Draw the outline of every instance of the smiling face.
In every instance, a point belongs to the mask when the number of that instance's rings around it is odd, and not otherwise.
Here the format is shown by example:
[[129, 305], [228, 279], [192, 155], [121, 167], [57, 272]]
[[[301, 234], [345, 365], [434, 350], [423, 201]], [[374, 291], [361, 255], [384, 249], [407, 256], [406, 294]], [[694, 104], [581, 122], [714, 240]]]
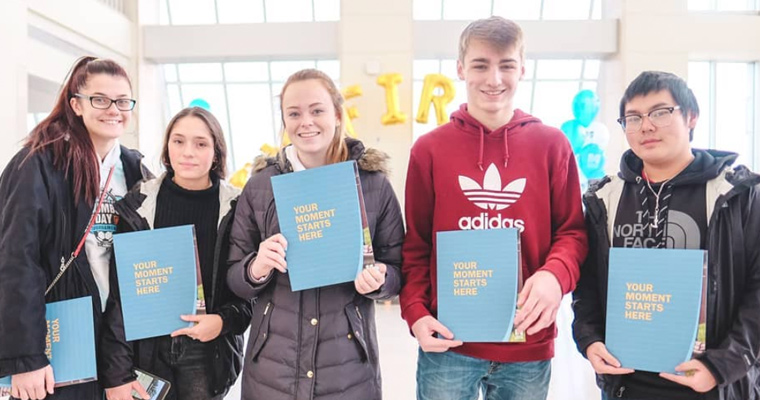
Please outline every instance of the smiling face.
[[308, 168], [326, 164], [327, 151], [335, 137], [337, 128], [340, 123], [340, 118], [337, 113], [329, 92], [322, 82], [317, 79], [307, 79], [289, 84], [282, 96], [281, 103], [283, 119], [286, 133], [293, 144], [301, 161]]
[[210, 182], [209, 175], [214, 159], [214, 141], [210, 129], [202, 119], [192, 116], [187, 116], [177, 120], [171, 130], [168, 143], [168, 151], [170, 163], [175, 175], [173, 180], [180, 186], [192, 190], [202, 189], [208, 186]]
[[497, 127], [506, 124], [513, 114], [514, 108], [513, 101], [518, 83], [524, 75], [525, 68], [519, 49], [515, 46], [499, 49], [483, 40], [473, 40], [469, 44], [463, 59], [457, 62], [458, 77], [466, 82], [468, 105], [468, 112], [481, 122], [488, 121], [494, 122]]
[[[119, 138], [123, 134], [131, 119], [133, 111], [119, 111], [114, 103], [106, 109], [97, 109], [93, 107], [89, 99], [75, 97], [70, 100], [71, 106], [77, 116], [82, 117], [84, 125], [94, 143], [108, 142]], [[80, 89], [78, 93], [89, 96], [103, 96], [113, 100], [120, 99], [130, 99], [132, 94], [129, 83], [126, 78], [103, 73], [90, 75], [85, 86]]]
[[634, 97], [625, 105], [625, 115], [639, 114], [644, 116], [641, 127], [635, 131], [626, 133], [626, 139], [633, 152], [644, 161], [645, 165], [650, 165], [667, 168], [672, 165], [681, 165], [691, 158], [691, 150], [689, 138], [689, 131], [695, 127], [698, 117], [690, 114], [685, 117], [679, 109], [674, 110], [669, 125], [658, 127], [653, 124], [647, 114], [652, 111], [664, 108], [677, 106], [671, 94], [667, 89]]

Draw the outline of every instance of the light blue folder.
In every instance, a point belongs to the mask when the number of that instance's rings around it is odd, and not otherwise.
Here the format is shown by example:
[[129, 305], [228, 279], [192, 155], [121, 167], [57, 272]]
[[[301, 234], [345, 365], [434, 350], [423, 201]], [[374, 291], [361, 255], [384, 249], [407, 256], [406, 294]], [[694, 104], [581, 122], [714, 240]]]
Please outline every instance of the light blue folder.
[[437, 232], [437, 280], [438, 318], [440, 322], [454, 333], [455, 339], [467, 342], [509, 342], [515, 316], [518, 285], [518, 270], [520, 266], [518, 229], [495, 229]]
[[271, 178], [280, 228], [288, 243], [286, 258], [291, 288], [295, 291], [353, 281], [362, 267], [363, 245], [362, 227], [357, 180], [357, 167], [355, 161], [349, 161], [277, 176]]
[[196, 299], [197, 295], [196, 268], [197, 259], [194, 229], [192, 225], [173, 227], [126, 233], [114, 235], [114, 254], [116, 262], [126, 337], [129, 341], [166, 335], [178, 329], [187, 327], [189, 323], [179, 319], [182, 314], [195, 314]]
[[691, 358], [697, 333], [702, 291], [702, 280], [706, 254], [703, 250], [669, 249], [614, 248], [610, 250], [606, 325], [606, 345], [611, 354], [619, 360], [623, 367], [652, 372], [675, 372], [675, 367]]

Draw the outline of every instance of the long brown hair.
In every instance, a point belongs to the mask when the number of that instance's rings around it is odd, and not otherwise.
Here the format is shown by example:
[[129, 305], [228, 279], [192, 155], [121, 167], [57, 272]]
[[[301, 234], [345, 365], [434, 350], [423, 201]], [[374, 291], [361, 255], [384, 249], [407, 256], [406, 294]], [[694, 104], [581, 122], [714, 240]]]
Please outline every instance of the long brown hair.
[[[343, 107], [344, 99], [337, 87], [330, 77], [323, 72], [316, 69], [305, 69], [292, 74], [287, 80], [280, 93], [280, 99], [282, 100], [283, 96], [289, 85], [296, 82], [314, 79], [320, 81], [328, 92], [331, 98], [335, 111], [341, 122], [348, 117], [343, 115]], [[326, 154], [327, 163], [331, 164], [346, 161], [349, 155], [347, 146], [344, 139], [348, 136], [345, 127], [346, 123], [342, 123], [336, 127], [335, 134]], [[285, 125], [283, 107], [281, 102], [280, 106], [283, 129]]]
[[70, 104], [70, 99], [87, 85], [90, 76], [97, 74], [106, 74], [116, 77], [123, 77], [129, 83], [131, 91], [131, 83], [125, 70], [118, 64], [111, 60], [87, 56], [76, 61], [69, 72], [50, 114], [31, 131], [24, 145], [30, 148], [29, 156], [41, 151], [51, 151], [54, 168], [65, 171], [66, 177], [73, 180], [73, 190], [74, 200], [77, 204], [82, 199], [93, 205], [100, 189], [100, 175], [98, 158], [92, 141], [81, 116], [76, 115]]
[[177, 113], [170, 121], [166, 129], [161, 156], [161, 160], [166, 169], [173, 172], [170, 159], [168, 146], [171, 133], [176, 123], [181, 119], [187, 117], [196, 117], [200, 119], [205, 123], [209, 130], [213, 140], [214, 156], [214, 160], [211, 167], [211, 171], [215, 172], [220, 179], [225, 179], [226, 175], [226, 166], [227, 150], [223, 130], [220, 123], [212, 113], [205, 109], [198, 107], [188, 107]]

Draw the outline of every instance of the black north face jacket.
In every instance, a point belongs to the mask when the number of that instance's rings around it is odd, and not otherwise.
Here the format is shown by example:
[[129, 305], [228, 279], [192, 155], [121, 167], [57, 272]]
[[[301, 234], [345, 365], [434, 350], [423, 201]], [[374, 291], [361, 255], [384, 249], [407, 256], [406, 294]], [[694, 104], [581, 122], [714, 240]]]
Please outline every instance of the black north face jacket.
[[[757, 241], [760, 230], [760, 176], [742, 166], [731, 169], [730, 165], [737, 156], [732, 153], [694, 149], [695, 156], [715, 162], [705, 162], [704, 174], [712, 174], [706, 178], [706, 212], [709, 218], [707, 233], [708, 271], [706, 352], [699, 358], [712, 373], [718, 383], [716, 388], [705, 394], [695, 394], [695, 399], [747, 400], [760, 399], [760, 367], [757, 360], [760, 355], [760, 245]], [[624, 185], [632, 184], [631, 180], [640, 175], [640, 160], [628, 151], [620, 165], [624, 170], [632, 166], [633, 173], [621, 173], [621, 177], [607, 177], [591, 186], [584, 196], [590, 253], [581, 268], [581, 276], [573, 298], [575, 317], [573, 324], [573, 335], [579, 350], [585, 356], [588, 345], [605, 339], [605, 322], [607, 298], [608, 259], [611, 240], [609, 232], [613, 224]], [[636, 396], [636, 388], [627, 383], [625, 375], [597, 375], [597, 383], [610, 398]], [[668, 393], [662, 393], [656, 398], [668, 398]]]

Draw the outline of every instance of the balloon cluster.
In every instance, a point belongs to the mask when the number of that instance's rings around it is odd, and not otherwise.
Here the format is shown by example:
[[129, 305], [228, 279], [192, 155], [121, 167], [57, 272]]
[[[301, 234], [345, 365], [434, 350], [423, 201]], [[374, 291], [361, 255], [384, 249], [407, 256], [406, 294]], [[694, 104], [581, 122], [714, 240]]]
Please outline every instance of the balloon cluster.
[[575, 154], [582, 177], [582, 181], [589, 179], [598, 179], [605, 176], [605, 150], [609, 141], [609, 132], [605, 125], [598, 121], [593, 121], [598, 114], [600, 101], [597, 95], [591, 90], [582, 90], [575, 95], [572, 106], [574, 119], [564, 122], [560, 128], [567, 137]]

